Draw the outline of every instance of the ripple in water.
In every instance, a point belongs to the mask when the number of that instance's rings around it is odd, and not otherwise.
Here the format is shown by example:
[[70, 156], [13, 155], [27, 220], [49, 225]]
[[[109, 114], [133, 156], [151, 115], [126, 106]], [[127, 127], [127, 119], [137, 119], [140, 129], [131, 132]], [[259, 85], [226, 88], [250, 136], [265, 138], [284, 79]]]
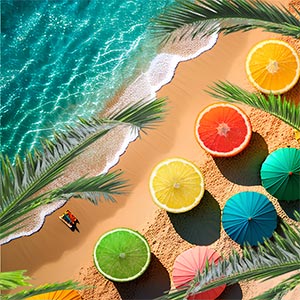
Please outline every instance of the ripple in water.
[[[217, 40], [217, 33], [210, 36], [196, 38], [192, 41], [184, 40], [165, 47], [156, 55], [156, 45], [147, 41], [146, 25], [149, 19], [160, 12], [162, 7], [174, 1], [150, 1], [142, 5], [143, 0], [137, 2], [111, 1], [105, 6], [105, 1], [80, 1], [69, 3], [65, 0], [38, 6], [36, 1], [26, 1], [26, 7], [20, 8], [24, 15], [28, 8], [31, 14], [26, 27], [20, 19], [3, 21], [2, 39], [5, 43], [2, 59], [5, 70], [2, 74], [1, 83], [5, 96], [1, 110], [1, 116], [6, 123], [1, 125], [4, 138], [3, 150], [12, 157], [16, 153], [35, 145], [38, 138], [63, 124], [72, 122], [75, 116], [91, 116], [95, 111], [100, 111], [106, 101], [121, 87], [126, 86], [119, 98], [117, 106], [118, 110], [129, 103], [133, 103], [141, 99], [155, 96], [156, 91], [171, 80], [179, 62], [191, 59], [212, 48]], [[26, 220], [25, 228], [1, 240], [0, 244], [4, 244], [15, 238], [31, 235], [42, 227], [45, 217], [64, 205], [65, 201], [61, 200], [34, 210], [35, 218]], [[99, 173], [107, 172], [116, 163], [131, 141], [137, 137], [129, 131], [121, 144], [120, 149], [115, 149], [109, 153], [109, 157], [103, 170], [98, 170]], [[55, 23], [59, 24], [61, 19], [70, 24], [51, 30], [46, 25], [43, 32], [31, 25], [50, 15], [54, 11], [61, 14]], [[17, 8], [13, 1], [5, 1], [1, 14], [13, 18], [12, 11]], [[32, 56], [19, 57], [18, 50], [30, 48]], [[115, 9], [110, 18], [106, 19], [106, 25], [95, 15], [106, 17], [110, 10]], [[32, 17], [33, 12], [42, 10], [45, 14], [40, 18]], [[131, 24], [126, 30], [120, 31], [118, 24], [120, 18], [122, 25]], [[23, 40], [23, 36], [32, 38], [32, 46], [26, 44]], [[118, 11], [129, 7], [129, 17]], [[74, 14], [70, 21], [66, 8], [70, 9]], [[19, 41], [12, 38], [20, 33]], [[152, 4], [154, 7], [146, 13], [145, 8], [150, 8]], [[94, 11], [102, 5], [103, 11]], [[64, 35], [60, 36], [59, 31], [64, 29]], [[13, 59], [8, 60], [11, 51]], [[35, 29], [34, 35], [29, 25]], [[133, 11], [137, 19], [132, 18]], [[33, 7], [27, 8], [28, 2]], [[74, 29], [70, 30], [66, 26], [70, 26]], [[18, 48], [13, 47], [15, 42]], [[19, 16], [23, 15], [17, 10]], [[113, 105], [112, 110], [117, 109]]]
[[2, 25], [2, 65], [1, 84], [2, 94], [1, 117], [1, 151], [13, 158], [17, 152], [22, 155], [26, 149], [31, 150], [33, 146], [37, 146], [40, 136], [48, 137], [54, 129], [62, 129], [64, 124], [72, 124], [78, 116], [89, 117], [102, 109], [106, 101], [136, 73], [143, 69], [155, 55], [155, 45], [147, 39], [146, 29], [150, 18], [158, 14], [164, 6], [171, 4], [171, 0], [166, 1], [90, 0], [70, 1], [66, 0], [54, 1], [31, 0], [21, 1], [3, 1], [1, 9]]

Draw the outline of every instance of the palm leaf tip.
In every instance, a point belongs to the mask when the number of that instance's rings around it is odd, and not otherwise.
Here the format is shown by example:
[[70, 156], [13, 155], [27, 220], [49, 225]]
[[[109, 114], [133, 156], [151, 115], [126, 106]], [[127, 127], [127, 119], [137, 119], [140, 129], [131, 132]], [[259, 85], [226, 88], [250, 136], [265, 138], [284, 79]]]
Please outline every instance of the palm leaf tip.
[[[209, 30], [209, 34], [213, 32], [223, 32], [227, 34], [239, 31], [246, 31], [258, 28], [271, 32], [294, 37], [300, 39], [300, 20], [285, 8], [281, 7], [258, 0], [218, 0], [220, 1], [210, 0], [195, 1], [193, 0], [176, 0], [176, 4], [167, 7], [161, 15], [153, 19], [151, 24], [150, 29], [154, 35], [159, 37], [166, 41], [171, 39], [176, 40], [176, 35], [173, 34], [178, 30], [182, 29], [186, 26], [195, 26], [194, 34], [202, 33]], [[299, 11], [294, 7], [295, 13], [299, 15]], [[182, 35], [185, 35], [184, 30]]]
[[141, 101], [120, 112], [113, 116], [115, 120], [121, 122], [128, 123], [134, 127], [138, 130], [149, 129], [153, 128], [157, 123], [162, 121], [165, 115], [166, 111], [166, 98], [160, 98], [156, 99], [152, 99], [148, 101]]
[[266, 95], [258, 93], [252, 93], [233, 84], [232, 83], [219, 81], [215, 85], [210, 87], [206, 92], [215, 98], [224, 101], [235, 103], [245, 104], [264, 111], [273, 115], [297, 130], [300, 130], [300, 104], [296, 104], [292, 101], [289, 100], [284, 97], [283, 98], [279, 95], [274, 95], [272, 94]]
[[4, 272], [0, 272], [0, 290], [9, 290], [22, 286], [27, 286], [31, 284], [27, 281], [30, 280], [30, 277], [25, 276], [24, 273], [27, 271], [25, 270], [16, 270], [18, 271]]
[[[274, 235], [274, 239], [266, 239], [264, 244], [260, 244], [256, 250], [249, 246], [245, 246], [241, 255], [233, 250], [228, 258], [222, 258], [216, 265], [212, 264], [205, 268], [202, 272], [197, 274], [193, 280], [189, 282], [185, 288], [180, 290], [171, 290], [169, 294], [157, 299], [168, 299], [172, 300], [179, 299], [189, 296], [214, 288], [223, 284], [231, 285], [239, 281], [252, 280], [267, 280], [290, 272], [294, 272], [290, 277], [282, 282], [276, 287], [263, 294], [259, 299], [269, 300], [282, 299], [279, 297], [294, 289], [300, 282], [300, 276], [299, 272], [300, 266], [300, 230], [297, 226], [292, 226], [283, 221], [282, 228], [283, 236], [278, 234]], [[297, 221], [299, 221], [299, 214], [296, 214]]]
[[102, 199], [111, 201], [115, 203], [114, 195], [118, 195], [123, 194], [127, 192], [126, 188], [128, 187], [127, 180], [122, 179], [121, 176], [124, 173], [120, 171], [116, 171], [104, 174], [103, 174], [90, 178], [82, 177], [76, 180], [57, 189], [52, 191], [49, 197], [54, 200], [61, 198], [68, 200], [72, 197], [76, 198], [87, 199], [94, 204], [98, 204]]
[[[30, 289], [21, 291], [14, 294], [5, 295], [2, 300], [14, 300], [27, 299], [27, 298], [48, 293], [65, 290], [80, 290], [84, 289], [91, 288], [90, 286], [85, 286], [75, 281], [73, 281], [69, 280], [69, 281], [58, 283], [47, 284]], [[42, 296], [41, 299], [43, 299]]]
[[281, 299], [289, 292], [293, 290], [299, 285], [300, 285], [300, 274], [298, 273], [285, 280], [273, 288], [270, 289], [264, 292], [264, 293], [253, 298], [253, 300], [272, 300]]

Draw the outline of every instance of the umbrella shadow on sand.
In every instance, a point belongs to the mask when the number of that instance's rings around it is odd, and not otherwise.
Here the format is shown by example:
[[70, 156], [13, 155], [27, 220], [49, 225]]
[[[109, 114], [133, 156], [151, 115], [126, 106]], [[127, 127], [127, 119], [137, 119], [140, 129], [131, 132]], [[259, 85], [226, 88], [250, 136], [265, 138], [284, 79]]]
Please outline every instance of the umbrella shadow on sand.
[[221, 218], [221, 212], [219, 204], [209, 192], [205, 191], [204, 195], [200, 202], [196, 207], [189, 211], [184, 213], [176, 214], [172, 213], [168, 213], [169, 218], [172, 223], [174, 228], [179, 235], [185, 240], [192, 244], [201, 245], [209, 245], [214, 242], [220, 238]]
[[216, 300], [242, 300], [243, 296], [241, 288], [239, 284], [232, 284], [234, 285], [227, 286], [224, 291]]
[[260, 173], [260, 169], [263, 162], [266, 158], [268, 154], [268, 147], [265, 141], [261, 135], [256, 132], [253, 132], [251, 140], [247, 148], [237, 155], [233, 157], [225, 158], [214, 158], [214, 160], [221, 173], [230, 181], [237, 184], [246, 186], [259, 185], [261, 184]]
[[296, 220], [294, 213], [296, 210], [299, 214], [300, 212], [300, 200], [288, 201], [281, 201], [279, 200], [278, 202], [281, 207], [290, 219]]
[[121, 299], [125, 300], [129, 300], [136, 299], [134, 300], [143, 299], [153, 299], [159, 297], [163, 295], [165, 291], [170, 290], [171, 284], [169, 273], [156, 256], [152, 253], [151, 257], [151, 261], [149, 266], [145, 272], [138, 278], [130, 282], [119, 283], [115, 282], [114, 284], [119, 293]]
[[[285, 229], [284, 222], [284, 220], [279, 216], [278, 215], [277, 222], [277, 226], [275, 230], [276, 233], [282, 237], [286, 238], [286, 236], [282, 227], [282, 225]], [[270, 239], [270, 240], [275, 241], [274, 237], [273, 235]]]

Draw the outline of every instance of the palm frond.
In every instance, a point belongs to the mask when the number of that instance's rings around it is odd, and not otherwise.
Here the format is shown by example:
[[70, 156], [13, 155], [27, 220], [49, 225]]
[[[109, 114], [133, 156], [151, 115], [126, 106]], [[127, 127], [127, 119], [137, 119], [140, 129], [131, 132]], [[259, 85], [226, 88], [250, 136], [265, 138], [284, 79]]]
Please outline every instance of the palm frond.
[[117, 126], [117, 122], [104, 125], [103, 121], [99, 122], [89, 122], [89, 126], [85, 123], [79, 123], [76, 129], [69, 127], [67, 133], [54, 133], [55, 142], [44, 139], [42, 143], [44, 147], [43, 153], [35, 151], [33, 155], [31, 153], [27, 153], [24, 163], [17, 155], [14, 166], [7, 157], [1, 157], [3, 175], [1, 179], [2, 183], [1, 188], [2, 199], [1, 204], [1, 211], [7, 212], [17, 204], [27, 200], [34, 194], [61, 175], [62, 171], [70, 162], [78, 154], [87, 146], [106, 133], [112, 128]]
[[[276, 233], [273, 236], [273, 240], [267, 239], [264, 244], [260, 245], [257, 250], [246, 245], [241, 256], [234, 250], [230, 256], [219, 261], [217, 265], [207, 265], [204, 271], [196, 275], [195, 279], [188, 283], [186, 287], [179, 291], [171, 291], [166, 295], [156, 299], [180, 299], [200, 292], [205, 291], [223, 284], [230, 285], [243, 280], [257, 280], [262, 279], [266, 280], [294, 271], [299, 271], [300, 267], [300, 229], [284, 222], [281, 225], [284, 237]], [[295, 282], [292, 277], [290, 282], [293, 284], [286, 284], [277, 291], [282, 293], [284, 288], [290, 289], [294, 288], [294, 283], [297, 283], [297, 276]]]
[[75, 181], [65, 185], [57, 189], [51, 191], [49, 198], [54, 200], [59, 199], [64, 199], [68, 200], [72, 197], [86, 199], [90, 200], [93, 204], [97, 204], [102, 198], [105, 200], [115, 201], [113, 195], [120, 194], [124, 193], [127, 186], [125, 180], [120, 179], [122, 172], [116, 171], [111, 173], [103, 174], [90, 178], [82, 177]]
[[[64, 169], [68, 166], [72, 159], [82, 152], [85, 148], [99, 138], [103, 136], [110, 130], [121, 124], [127, 124], [136, 130], [142, 130], [145, 128], [150, 128], [157, 122], [161, 120], [165, 112], [165, 98], [139, 103], [130, 106], [123, 111], [115, 114], [106, 119], [96, 119], [88, 120], [80, 119], [80, 122], [74, 127], [68, 126], [64, 132], [53, 132], [54, 140], [42, 139], [43, 151], [34, 150], [33, 153], [27, 153], [24, 161], [17, 155], [14, 163], [11, 163], [7, 156], [0, 155], [1, 168], [0, 179], [0, 211], [1, 229], [1, 236], [16, 231], [16, 224], [24, 221], [21, 217], [33, 209], [43, 204], [47, 204], [51, 199], [45, 194], [36, 198], [32, 201], [32, 197], [51, 182], [61, 176]], [[113, 177], [107, 177], [108, 180], [112, 180], [111, 191], [116, 192], [118, 188], [115, 184], [120, 182], [123, 189], [123, 182], [114, 181]], [[84, 194], [96, 203], [97, 198], [96, 195], [88, 194]], [[104, 191], [106, 198], [110, 197], [108, 194], [110, 191], [106, 185]], [[19, 219], [16, 222], [16, 215]], [[81, 191], [77, 190], [77, 195]], [[100, 180], [99, 176], [96, 180]]]
[[221, 100], [236, 103], [240, 103], [245, 104], [264, 111], [269, 113], [275, 116], [295, 129], [298, 130], [300, 129], [300, 104], [296, 105], [293, 101], [287, 100], [286, 97], [281, 97], [280, 95], [276, 95], [276, 96], [272, 94], [266, 95], [258, 93], [252, 93], [241, 88], [235, 85], [228, 82], [223, 82], [219, 81], [221, 82], [215, 83], [215, 86], [210, 87], [211, 91], [206, 91], [213, 97]]
[[[6, 295], [2, 295], [2, 299], [5, 300], [24, 300], [30, 297], [40, 295], [47, 293], [63, 290], [79, 290], [89, 288], [86, 286], [80, 285], [79, 283], [72, 281], [65, 281], [67, 282], [60, 283], [56, 283], [43, 285], [32, 289], [26, 290], [13, 294]], [[41, 295], [41, 299], [42, 300], [43, 299]]]
[[146, 129], [151, 129], [159, 123], [162, 119], [166, 112], [165, 106], [166, 98], [160, 98], [150, 102], [143, 103], [138, 103], [125, 109], [118, 113], [113, 116], [114, 119], [120, 122], [128, 123], [136, 127], [139, 131], [143, 131]]
[[164, 111], [165, 99], [159, 99], [146, 103], [140, 103], [132, 105], [123, 111], [110, 117], [110, 119], [93, 119], [90, 121], [82, 119], [77, 123], [76, 127], [67, 126], [65, 132], [54, 132], [54, 142], [47, 139], [42, 140], [43, 153], [35, 149], [33, 154], [27, 153], [24, 163], [19, 156], [16, 156], [14, 165], [11, 163], [7, 157], [0, 156], [2, 166], [0, 191], [1, 193], [1, 210], [8, 209], [10, 205], [13, 206], [15, 202], [20, 202], [28, 198], [40, 190], [59, 176], [60, 176], [63, 170], [75, 156], [82, 152], [86, 147], [105, 134], [111, 129], [123, 123], [129, 124], [134, 127], [140, 129], [147, 128], [162, 118]]
[[0, 272], [0, 290], [7, 290], [14, 289], [21, 286], [27, 286], [31, 284], [27, 280], [31, 279], [23, 274], [27, 271], [25, 270], [16, 270], [18, 271], [4, 272]]
[[[200, 1], [188, 0], [176, 0], [175, 4], [170, 6], [160, 15], [152, 20], [150, 30], [157, 36], [163, 39], [165, 42], [171, 39], [178, 40], [174, 32], [179, 29], [183, 29], [182, 33], [179, 37], [179, 39], [183, 38], [187, 34], [193, 38], [199, 34], [210, 34], [214, 32], [223, 32], [227, 34], [238, 31], [248, 31], [253, 29], [260, 28], [266, 31], [294, 37], [300, 39], [300, 13], [294, 6], [293, 9], [299, 18], [297, 18], [283, 6], [281, 7], [259, 0], [217, 0], [204, 0]], [[193, 31], [189, 30], [192, 25]]]
[[262, 294], [253, 298], [253, 300], [281, 300], [285, 294], [286, 295], [289, 291], [292, 291], [296, 286], [300, 285], [300, 274], [298, 273], [297, 273], [283, 281], [274, 287], [266, 291]]
[[21, 229], [22, 227], [21, 223], [25, 221], [28, 217], [22, 217], [26, 214], [41, 205], [48, 204], [54, 201], [61, 199], [66, 201], [73, 197], [76, 198], [86, 199], [90, 201], [94, 204], [98, 204], [101, 199], [115, 201], [113, 195], [121, 194], [125, 192], [124, 188], [127, 188], [126, 181], [121, 178], [122, 172], [116, 171], [111, 173], [101, 174], [95, 177], [87, 178], [83, 177], [56, 189], [51, 190], [30, 200], [30, 201], [20, 203], [17, 207], [12, 209], [9, 214], [3, 215], [1, 219], [1, 225], [0, 240]]

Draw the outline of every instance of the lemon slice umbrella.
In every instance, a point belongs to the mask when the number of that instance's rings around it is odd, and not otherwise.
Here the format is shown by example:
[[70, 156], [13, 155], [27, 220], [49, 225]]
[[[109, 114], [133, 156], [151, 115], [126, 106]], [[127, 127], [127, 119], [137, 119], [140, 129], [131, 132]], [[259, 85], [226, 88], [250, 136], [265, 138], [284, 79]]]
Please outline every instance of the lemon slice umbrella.
[[178, 158], [169, 158], [162, 161], [155, 166], [151, 174], [149, 182], [150, 191], [153, 201], [161, 208], [173, 213], [180, 213], [188, 211], [198, 205], [203, 196], [205, 190], [204, 185], [204, 176], [197, 166], [183, 158]]

